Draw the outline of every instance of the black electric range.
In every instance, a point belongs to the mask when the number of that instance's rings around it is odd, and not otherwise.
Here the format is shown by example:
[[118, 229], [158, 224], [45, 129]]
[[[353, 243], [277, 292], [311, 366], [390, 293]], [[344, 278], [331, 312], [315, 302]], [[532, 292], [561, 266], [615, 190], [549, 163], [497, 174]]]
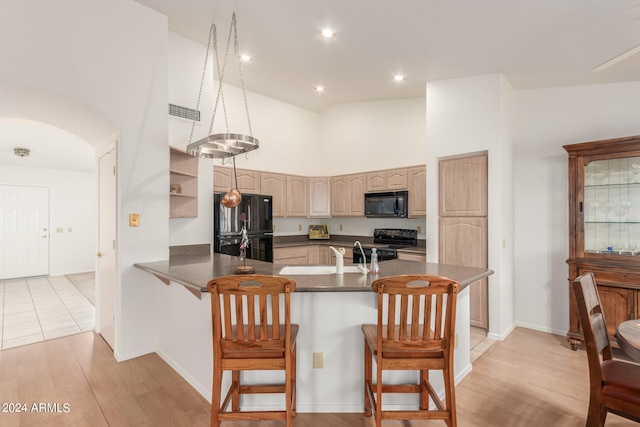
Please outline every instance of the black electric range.
[[[363, 245], [362, 249], [366, 258], [366, 262], [370, 262], [371, 256], [371, 249], [376, 247], [379, 261], [391, 260], [397, 258], [397, 249], [417, 246], [417, 230], [407, 229], [398, 229], [384, 228], [382, 229], [374, 229], [372, 245]], [[353, 260], [354, 264], [363, 263], [362, 253], [360, 247], [354, 246], [353, 251]]]

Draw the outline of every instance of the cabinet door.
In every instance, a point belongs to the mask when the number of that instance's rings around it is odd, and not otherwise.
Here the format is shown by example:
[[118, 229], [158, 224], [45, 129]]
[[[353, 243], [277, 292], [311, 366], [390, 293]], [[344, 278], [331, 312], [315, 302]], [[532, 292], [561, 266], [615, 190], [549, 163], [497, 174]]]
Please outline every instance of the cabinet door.
[[426, 254], [421, 253], [417, 253], [408, 251], [404, 251], [398, 250], [397, 253], [397, 258], [401, 260], [406, 260], [415, 261], [426, 262]]
[[607, 325], [607, 329], [610, 341], [615, 342], [615, 334], [617, 325], [627, 320], [635, 318], [634, 309], [634, 291], [629, 289], [605, 286], [598, 285], [598, 291], [600, 298], [602, 308]]
[[407, 171], [406, 167], [401, 169], [394, 169], [386, 171], [385, 170], [386, 189], [390, 191], [400, 190], [407, 189]]
[[320, 264], [320, 246], [318, 245], [312, 245], [308, 246], [308, 264], [310, 264], [315, 265]]
[[233, 188], [232, 169], [224, 167], [214, 166], [213, 171], [213, 183], [214, 193], [226, 192]]
[[487, 216], [487, 155], [482, 155], [439, 161], [440, 195], [440, 216]]
[[293, 247], [273, 248], [273, 261], [275, 264], [298, 265], [303, 265], [308, 264], [308, 246], [297, 246]]
[[238, 169], [236, 170], [238, 185], [238, 190], [242, 193], [257, 194], [261, 194], [261, 175], [258, 171]]
[[286, 176], [287, 185], [286, 204], [287, 205], [286, 214], [287, 217], [306, 217], [308, 214], [308, 182], [306, 177], [298, 176]]
[[319, 248], [319, 264], [323, 265], [327, 265], [331, 263], [331, 256], [332, 252], [330, 248], [328, 246], [320, 245]]
[[331, 215], [330, 182], [330, 178], [326, 177], [311, 177], [309, 180], [309, 217], [327, 217]]
[[344, 216], [348, 215], [348, 207], [347, 203], [348, 199], [348, 185], [346, 176], [335, 176], [331, 178], [331, 216]]
[[386, 175], [385, 171], [373, 171], [375, 172], [370, 172], [366, 174], [366, 192], [374, 192], [385, 191], [387, 186]]
[[272, 212], [274, 217], [285, 217], [286, 211], [286, 175], [262, 172], [261, 175], [261, 186], [262, 194], [273, 196], [272, 207]]
[[348, 216], [364, 216], [364, 196], [366, 183], [364, 174], [348, 175]]
[[427, 213], [426, 210], [426, 166], [421, 166], [419, 167], [413, 167], [408, 169], [408, 176], [409, 206], [408, 217], [425, 217]]
[[[472, 267], [486, 267], [488, 260], [488, 248], [487, 219], [478, 217], [460, 217], [456, 218], [440, 218], [440, 230], [439, 261], [444, 264], [461, 265]], [[488, 324], [488, 282], [486, 278], [470, 285], [470, 325], [486, 328]]]

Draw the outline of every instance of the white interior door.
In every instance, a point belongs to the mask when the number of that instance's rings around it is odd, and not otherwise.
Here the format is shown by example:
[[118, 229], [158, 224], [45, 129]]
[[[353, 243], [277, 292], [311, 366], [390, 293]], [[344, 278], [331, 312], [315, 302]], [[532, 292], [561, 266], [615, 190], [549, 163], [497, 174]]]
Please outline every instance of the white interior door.
[[49, 189], [45, 187], [4, 185], [0, 185], [0, 279], [7, 279], [37, 276], [45, 276], [49, 274]]
[[99, 226], [96, 283], [96, 329], [111, 347], [115, 350], [115, 336], [114, 321], [116, 290], [116, 158], [115, 149], [99, 158]]

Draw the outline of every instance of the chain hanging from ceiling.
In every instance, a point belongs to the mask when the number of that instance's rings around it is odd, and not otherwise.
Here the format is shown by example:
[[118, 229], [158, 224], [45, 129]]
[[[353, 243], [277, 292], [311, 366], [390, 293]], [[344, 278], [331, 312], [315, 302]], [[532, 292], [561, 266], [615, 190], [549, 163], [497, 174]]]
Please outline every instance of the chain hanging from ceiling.
[[[207, 48], [196, 107], [197, 111], [200, 104], [205, 79], [209, 53], [213, 46], [214, 57], [216, 72], [212, 73], [215, 87], [215, 74], [218, 78], [218, 88], [215, 100], [209, 131], [209, 136], [192, 143], [195, 121], [193, 122], [189, 139], [189, 143], [186, 151], [193, 156], [209, 158], [228, 158], [232, 156], [235, 173], [235, 156], [253, 151], [259, 147], [259, 140], [253, 136], [246, 93], [242, 63], [239, 58], [240, 54], [238, 40], [236, 15], [233, 11], [223, 62], [221, 67], [219, 56], [216, 23], [211, 23]], [[233, 39], [233, 52], [239, 67], [241, 86], [248, 125], [249, 135], [230, 132], [223, 90], [225, 71], [226, 73], [232, 37]], [[222, 106], [225, 124], [226, 133], [212, 134], [214, 122], [219, 105]]]

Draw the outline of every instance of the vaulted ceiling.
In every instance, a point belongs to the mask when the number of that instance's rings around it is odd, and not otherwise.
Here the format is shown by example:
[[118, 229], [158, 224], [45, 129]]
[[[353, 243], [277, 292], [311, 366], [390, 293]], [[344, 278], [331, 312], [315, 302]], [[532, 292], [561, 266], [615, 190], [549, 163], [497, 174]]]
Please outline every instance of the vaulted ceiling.
[[[573, 0], [551, 1], [529, 0], [506, 1], [502, 0], [328, 0], [317, 1], [285, 0], [136, 0], [140, 3], [168, 16], [169, 30], [206, 46], [211, 21], [218, 27], [218, 43], [225, 47], [232, 12], [236, 11], [240, 50], [254, 57], [244, 68], [246, 86], [248, 90], [314, 111], [320, 111], [335, 103], [425, 96], [425, 82], [477, 75], [502, 73], [516, 89], [523, 89], [630, 81], [640, 79], [640, 53], [601, 72], [592, 72], [594, 67], [640, 44], [640, 0]], [[319, 31], [330, 26], [337, 34], [332, 40], [321, 39]], [[238, 85], [238, 72], [226, 74], [225, 82]], [[316, 84], [326, 87], [324, 94], [313, 92]], [[397, 83], [392, 78], [398, 72], [407, 78]]]

